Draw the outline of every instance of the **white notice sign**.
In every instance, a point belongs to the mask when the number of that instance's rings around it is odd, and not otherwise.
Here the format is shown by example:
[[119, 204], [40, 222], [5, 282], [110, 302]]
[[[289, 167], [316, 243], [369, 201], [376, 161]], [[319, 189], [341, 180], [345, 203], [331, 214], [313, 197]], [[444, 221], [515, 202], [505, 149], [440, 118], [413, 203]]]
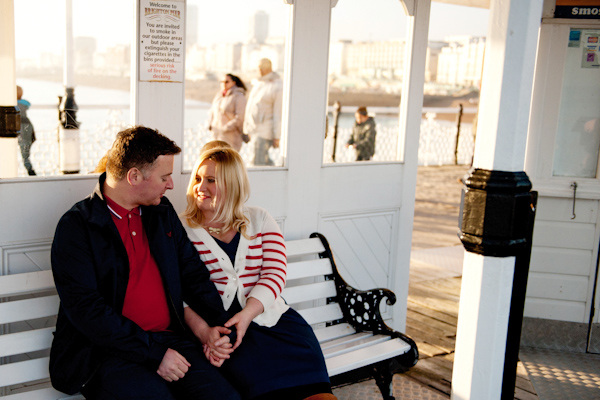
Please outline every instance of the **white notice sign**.
[[166, 1], [162, 0], [153, 1], [149, 0], [140, 0], [140, 10], [139, 59], [139, 81], [183, 82], [184, 72], [184, 37], [185, 3], [181, 0]]

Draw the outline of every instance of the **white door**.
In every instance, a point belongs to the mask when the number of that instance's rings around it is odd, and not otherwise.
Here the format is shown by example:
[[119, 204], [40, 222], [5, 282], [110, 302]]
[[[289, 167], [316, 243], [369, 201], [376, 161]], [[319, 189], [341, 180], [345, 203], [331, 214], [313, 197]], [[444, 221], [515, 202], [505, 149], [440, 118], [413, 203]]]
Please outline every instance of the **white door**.
[[[598, 313], [598, 296], [594, 297], [598, 281], [598, 247], [600, 235], [600, 219], [599, 210], [600, 188], [599, 160], [600, 152], [600, 54], [598, 47], [600, 23], [583, 21], [557, 22], [549, 21], [541, 26], [526, 162], [526, 170], [539, 194], [525, 312], [524, 316], [585, 324], [592, 328], [592, 344], [596, 352], [600, 351], [600, 327]], [[578, 332], [578, 341], [585, 341], [588, 329]]]

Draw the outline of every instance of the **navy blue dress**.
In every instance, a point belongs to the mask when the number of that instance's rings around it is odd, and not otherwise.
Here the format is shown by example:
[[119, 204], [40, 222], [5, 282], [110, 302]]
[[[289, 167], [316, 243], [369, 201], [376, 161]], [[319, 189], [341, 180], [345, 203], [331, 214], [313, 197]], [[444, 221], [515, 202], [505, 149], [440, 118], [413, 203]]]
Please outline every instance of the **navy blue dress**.
[[[241, 344], [220, 369], [241, 394], [243, 399], [262, 400], [280, 399], [293, 400], [300, 400], [315, 394], [332, 392], [329, 379], [321, 349], [312, 329], [304, 319], [291, 307], [281, 317], [274, 327], [265, 327], [251, 322]], [[230, 258], [234, 262], [241, 233], [237, 233], [230, 243], [214, 239]], [[228, 311], [231, 317], [243, 309], [236, 298]]]

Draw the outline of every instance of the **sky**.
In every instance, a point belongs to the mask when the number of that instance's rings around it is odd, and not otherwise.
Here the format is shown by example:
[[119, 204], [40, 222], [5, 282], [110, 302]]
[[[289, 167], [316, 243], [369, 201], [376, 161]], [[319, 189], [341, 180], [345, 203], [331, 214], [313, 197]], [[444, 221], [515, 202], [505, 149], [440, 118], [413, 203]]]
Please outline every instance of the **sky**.
[[[269, 35], [283, 38], [287, 30], [290, 6], [286, 5], [283, 0], [188, 0], [188, 5], [196, 5], [198, 9], [198, 43], [204, 45], [220, 42], [243, 42], [247, 38], [249, 17], [257, 10], [265, 10], [269, 15]], [[381, 40], [406, 37], [406, 20], [399, 0], [339, 0], [332, 12], [331, 40], [345, 39], [356, 41]], [[16, 58], [26, 58], [46, 52], [61, 54], [65, 35], [65, 0], [14, 0], [15, 18]], [[91, 2], [87, 0], [73, 0], [73, 36], [96, 36], [98, 51], [117, 44], [131, 43], [133, 35], [131, 27], [134, 0], [106, 0]], [[489, 10], [432, 2], [429, 36], [430, 40], [443, 40], [446, 36], [459, 35], [486, 36]]]

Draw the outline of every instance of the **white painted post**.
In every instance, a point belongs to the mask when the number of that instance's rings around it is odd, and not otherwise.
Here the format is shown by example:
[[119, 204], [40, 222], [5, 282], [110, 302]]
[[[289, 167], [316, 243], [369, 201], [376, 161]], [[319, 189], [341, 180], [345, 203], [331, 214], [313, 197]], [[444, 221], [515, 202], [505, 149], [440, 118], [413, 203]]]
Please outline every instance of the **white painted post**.
[[[16, 84], [15, 47], [14, 0], [0, 0], [0, 61], [0, 103], [0, 107], [7, 112], [14, 112], [17, 103]], [[17, 138], [13, 137], [0, 137], [0, 178], [9, 178], [17, 176], [18, 166], [18, 158], [17, 153], [19, 150]], [[5, 114], [0, 114], [3, 118]]]
[[[135, 21], [133, 35], [131, 71], [131, 125], [143, 125], [157, 130], [183, 147], [185, 63], [186, 0], [135, 0], [134, 5], [134, 17]], [[188, 183], [181, 180], [182, 154], [175, 157], [173, 178], [175, 187], [173, 193], [167, 195], [178, 211], [183, 211], [185, 204], [184, 187]], [[157, 33], [158, 24], [169, 25], [169, 37], [174, 43], [172, 47], [180, 50], [166, 51], [171, 55], [161, 56], [148, 54], [156, 52], [145, 48], [152, 45], [151, 40], [160, 40], [157, 36], [166, 35]], [[144, 10], [153, 9], [170, 10], [169, 18], [150, 18], [152, 14], [146, 15]]]
[[[405, 170], [400, 220], [411, 224], [402, 228], [403, 232], [412, 232], [412, 225], [414, 221], [414, 203], [416, 187], [419, 142], [425, 69], [431, 0], [421, 0], [417, 2], [402, 0], [405, 13], [408, 15], [406, 50], [403, 85], [399, 113], [399, 124], [402, 134], [398, 143], [398, 154], [404, 154]], [[405, 235], [398, 235], [397, 248], [397, 264], [394, 289], [399, 299], [406, 299], [408, 295], [408, 283], [410, 267], [410, 260], [404, 256], [411, 252], [411, 244]], [[404, 333], [406, 324], [406, 310], [396, 305], [392, 308], [393, 318], [393, 328]]]
[[[514, 172], [523, 171], [535, 56], [542, 9], [542, 0], [492, 0], [482, 82], [477, 141], [473, 166], [479, 169]], [[502, 384], [511, 296], [515, 263], [515, 257], [492, 257], [466, 252], [464, 261], [451, 396], [453, 400], [485, 400], [489, 399], [512, 398], [512, 393], [502, 393]]]
[[306, 193], [306, 187], [319, 188], [314, 182], [319, 182], [326, 122], [326, 108], [328, 84], [327, 80], [331, 9], [335, 2], [316, 0], [284, 0], [290, 7], [290, 15], [291, 21], [286, 46], [286, 66], [283, 97], [284, 101], [282, 120], [287, 122], [283, 129], [287, 134], [287, 148], [293, 150], [284, 152], [288, 155], [288, 182], [294, 182], [294, 185], [288, 185], [288, 209], [285, 232], [288, 237], [297, 238], [306, 237], [318, 228], [319, 196], [316, 192]]

